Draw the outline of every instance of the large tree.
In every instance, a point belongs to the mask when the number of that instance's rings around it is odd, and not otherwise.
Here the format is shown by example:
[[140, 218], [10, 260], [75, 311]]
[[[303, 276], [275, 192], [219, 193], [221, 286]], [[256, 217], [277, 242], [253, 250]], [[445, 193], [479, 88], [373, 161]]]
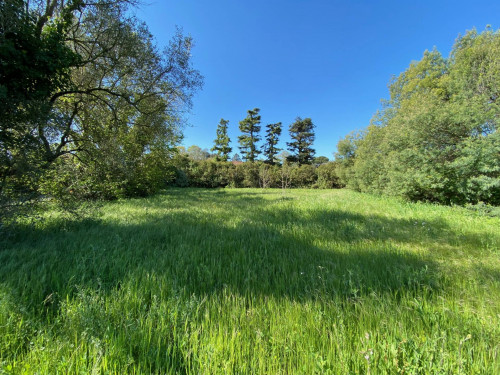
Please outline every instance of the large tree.
[[299, 117], [297, 117], [294, 123], [289, 126], [289, 131], [292, 142], [287, 142], [288, 149], [292, 154], [289, 160], [300, 163], [298, 165], [311, 164], [314, 158], [315, 151], [312, 147], [315, 137], [314, 128], [315, 126], [310, 118], [303, 119]]
[[[449, 58], [443, 57], [437, 50], [425, 51], [421, 60], [414, 62], [389, 84], [390, 96], [380, 112], [376, 114], [361, 138], [356, 141], [355, 152], [345, 160], [337, 156], [342, 173], [341, 179], [349, 186], [366, 192], [380, 192], [404, 197], [408, 199], [462, 204], [482, 202], [500, 205], [500, 134], [498, 128], [500, 113], [499, 99], [500, 91], [500, 32], [488, 29], [481, 33], [473, 30], [458, 38]], [[347, 138], [339, 143], [339, 151], [350, 142]]]
[[266, 158], [266, 162], [272, 165], [276, 164], [275, 163], [277, 154], [283, 149], [276, 147], [279, 141], [279, 136], [281, 135], [282, 127], [282, 122], [277, 123], [271, 124], [266, 125], [266, 142], [263, 147], [263, 151]]
[[245, 161], [254, 162], [257, 156], [261, 153], [256, 144], [261, 139], [259, 135], [260, 129], [261, 116], [259, 115], [260, 109], [255, 107], [253, 110], [247, 110], [248, 115], [245, 119], [239, 122], [239, 129], [243, 134], [240, 136], [238, 138], [240, 144], [239, 148]]
[[216, 139], [214, 141], [214, 145], [210, 151], [217, 153], [217, 158], [224, 161], [228, 161], [230, 152], [231, 153], [232, 149], [229, 145], [230, 143], [230, 139], [227, 132], [228, 130], [228, 125], [229, 121], [222, 118], [221, 119], [217, 127], [216, 135]]
[[24, 0], [0, 1], [0, 181], [0, 199], [5, 200], [6, 194], [13, 196], [15, 190], [31, 191], [28, 186], [38, 170], [54, 160], [54, 154], [64, 154], [63, 146], [50, 149], [50, 143], [58, 129], [53, 124], [56, 119], [52, 114], [52, 96], [59, 91], [71, 89], [71, 68], [82, 65], [81, 57], [65, 42], [72, 21], [72, 13], [79, 8], [78, 2], [71, 2], [58, 11], [57, 16], [49, 21], [49, 17], [56, 14], [57, 3], [48, 3], [44, 11], [34, 3], [30, 7]]
[[100, 175], [122, 181], [133, 175], [140, 175], [138, 169], [156, 163], [147, 161], [157, 155], [161, 158], [167, 157], [173, 145], [179, 140], [182, 110], [191, 104], [192, 93], [203, 83], [200, 74], [191, 67], [190, 56], [192, 41], [178, 30], [169, 45], [160, 53], [147, 27], [132, 16], [129, 7], [132, 1], [119, 1], [99, 0], [87, 2], [79, 0], [53, 1], [16, 1], [1, 2], [2, 26], [0, 57], [3, 68], [0, 78], [0, 112], [1, 183], [3, 188], [14, 180], [25, 181], [26, 169], [46, 169], [63, 154], [73, 155], [86, 166], [101, 171]]

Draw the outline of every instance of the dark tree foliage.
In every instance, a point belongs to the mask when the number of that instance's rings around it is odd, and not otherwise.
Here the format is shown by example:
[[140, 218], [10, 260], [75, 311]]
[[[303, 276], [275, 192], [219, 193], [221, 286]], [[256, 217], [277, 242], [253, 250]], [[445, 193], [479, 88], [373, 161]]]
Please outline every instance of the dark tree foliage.
[[51, 8], [42, 16], [27, 6], [23, 0], [0, 1], [0, 197], [6, 195], [7, 179], [15, 181], [9, 189], [24, 187], [27, 192], [31, 187], [27, 186], [34, 175], [38, 175], [37, 171], [51, 162], [58, 156], [64, 153], [65, 138], [55, 147], [50, 147], [59, 126], [46, 126], [55, 120], [52, 111], [53, 104], [51, 99], [58, 91], [71, 89], [71, 68], [82, 65], [81, 57], [66, 42], [66, 37], [72, 21], [72, 13], [80, 8], [80, 1], [72, 1], [59, 11], [58, 18], [49, 22], [48, 17], [56, 11]]
[[312, 147], [315, 138], [314, 125], [309, 117], [304, 119], [298, 117], [289, 127], [289, 132], [293, 142], [287, 142], [288, 149], [292, 154], [289, 158], [290, 161], [297, 162], [301, 165], [306, 164], [311, 164], [314, 158], [315, 151]]
[[237, 138], [240, 144], [239, 148], [241, 152], [243, 159], [246, 161], [254, 162], [258, 156], [261, 152], [257, 147], [257, 143], [261, 139], [259, 135], [260, 129], [261, 116], [259, 115], [260, 109], [255, 107], [253, 110], [247, 110], [248, 114], [246, 118], [239, 122], [239, 129], [243, 134]]
[[218, 125], [216, 133], [217, 135], [214, 141], [214, 145], [211, 151], [217, 153], [217, 159], [224, 161], [228, 161], [229, 155], [232, 151], [232, 149], [229, 145], [230, 143], [230, 139], [227, 132], [228, 130], [228, 125], [229, 121], [221, 118], [220, 122]]
[[263, 147], [263, 152], [267, 163], [273, 165], [275, 164], [277, 154], [283, 149], [276, 147], [279, 141], [279, 136], [281, 135], [282, 127], [282, 122], [271, 124], [266, 125], [266, 142]]
[[203, 160], [194, 160], [183, 154], [177, 154], [174, 158], [175, 173], [176, 177], [170, 184], [181, 187], [204, 187], [213, 188], [230, 186], [236, 188], [250, 187], [273, 188], [287, 188], [291, 187], [328, 189], [341, 187], [336, 174], [336, 162], [331, 162], [323, 164], [318, 167], [311, 165], [305, 165], [299, 166], [295, 163], [292, 164], [285, 160], [282, 165], [271, 165], [259, 160], [252, 162], [230, 162], [218, 161], [214, 158]]
[[[131, 15], [128, 7], [135, 1], [121, 0], [97, 0], [90, 2], [76, 0], [18, 1], [0, 2], [0, 168], [1, 198], [5, 203], [19, 201], [20, 196], [15, 194], [23, 189], [39, 195], [41, 186], [46, 182], [45, 193], [53, 190], [76, 191], [78, 182], [96, 196], [105, 189], [108, 197], [150, 192], [153, 186], [163, 181], [161, 169], [165, 167], [180, 136], [181, 116], [184, 109], [190, 106], [192, 94], [202, 85], [202, 76], [191, 67], [190, 58], [192, 40], [178, 31], [164, 51], [160, 52], [146, 26]], [[50, 169], [50, 179], [39, 180]]]
[[318, 165], [324, 164], [329, 162], [329, 159], [327, 157], [323, 156], [318, 156], [313, 159], [313, 164], [316, 166], [320, 166]]

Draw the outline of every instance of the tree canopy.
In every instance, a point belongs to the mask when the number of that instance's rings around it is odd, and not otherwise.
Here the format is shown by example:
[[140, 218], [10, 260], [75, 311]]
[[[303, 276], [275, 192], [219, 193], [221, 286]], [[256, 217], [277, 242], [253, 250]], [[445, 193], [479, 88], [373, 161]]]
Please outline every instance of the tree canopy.
[[240, 144], [240, 151], [244, 160], [252, 162], [256, 160], [257, 157], [261, 152], [256, 145], [261, 139], [259, 134], [261, 127], [260, 128], [261, 116], [259, 115], [260, 109], [255, 107], [253, 110], [248, 110], [247, 112], [248, 114], [246, 118], [239, 123], [239, 128], [242, 133], [243, 134], [237, 138]]
[[0, 60], [3, 68], [0, 74], [0, 174], [3, 194], [17, 183], [23, 184], [30, 171], [42, 171], [53, 167], [54, 162], [64, 155], [72, 155], [58, 164], [78, 163], [79, 167], [91, 171], [90, 176], [116, 184], [119, 191], [136, 190], [141, 174], [148, 176], [147, 169], [161, 166], [181, 137], [182, 111], [190, 106], [193, 93], [202, 86], [202, 76], [191, 66], [190, 55], [193, 42], [178, 29], [167, 47], [160, 52], [144, 23], [138, 21], [128, 10], [133, 1], [112, 1], [100, 0], [85, 2], [78, 0], [56, 1], [15, 1], [1, 2], [2, 10]]
[[229, 145], [230, 143], [230, 139], [228, 135], [228, 125], [229, 121], [222, 118], [221, 119], [217, 127], [216, 135], [217, 134], [214, 144], [211, 150], [212, 152], [216, 152], [218, 159], [224, 161], [228, 161], [230, 152], [231, 153], [232, 149]]
[[288, 150], [292, 153], [290, 161], [297, 161], [300, 165], [312, 163], [314, 157], [315, 151], [312, 147], [315, 138], [314, 129], [314, 124], [310, 118], [303, 119], [299, 117], [297, 117], [294, 123], [289, 126], [290, 137], [292, 138], [292, 142], [287, 142]]
[[278, 153], [283, 149], [277, 147], [279, 140], [279, 136], [281, 135], [282, 127], [282, 122], [275, 123], [266, 125], [266, 142], [263, 147], [263, 151], [266, 158], [267, 163], [272, 165], [276, 162]]
[[482, 202], [500, 204], [500, 140], [498, 131], [500, 83], [500, 32], [488, 29], [481, 33], [473, 30], [458, 38], [449, 57], [445, 58], [436, 50], [425, 52], [421, 60], [411, 63], [408, 69], [393, 79], [390, 85], [390, 97], [365, 131], [357, 136], [349, 136], [339, 142], [337, 156], [342, 174], [341, 178], [345, 184], [362, 191], [377, 192], [403, 196], [409, 199], [461, 204]]

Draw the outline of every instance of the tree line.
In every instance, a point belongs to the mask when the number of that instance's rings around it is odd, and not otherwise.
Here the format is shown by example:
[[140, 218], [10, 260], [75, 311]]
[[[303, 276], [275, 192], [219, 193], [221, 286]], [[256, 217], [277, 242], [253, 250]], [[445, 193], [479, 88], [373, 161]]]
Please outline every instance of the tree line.
[[395, 195], [411, 200], [428, 201], [449, 204], [475, 204], [480, 202], [500, 205], [500, 135], [499, 131], [500, 105], [500, 32], [488, 28], [480, 34], [474, 29], [458, 37], [448, 58], [443, 57], [437, 49], [425, 52], [421, 60], [413, 62], [403, 73], [393, 78], [389, 85], [390, 97], [375, 115], [366, 129], [348, 135], [338, 143], [336, 157], [338, 164], [337, 174], [342, 184], [359, 191]]
[[425, 52], [422, 59], [413, 63], [389, 84], [390, 97], [365, 129], [348, 135], [338, 143], [334, 162], [314, 157], [314, 124], [310, 118], [297, 118], [289, 127], [291, 141], [286, 144], [291, 154], [284, 158], [278, 145], [282, 130], [282, 123], [267, 124], [262, 146], [260, 109], [254, 108], [239, 123], [239, 150], [245, 162], [241, 164], [228, 162], [231, 151], [227, 120], [222, 118], [217, 128], [212, 160], [194, 160], [177, 149], [182, 137], [183, 115], [191, 106], [194, 93], [202, 87], [203, 77], [191, 64], [192, 39], [178, 30], [163, 51], [158, 47], [145, 24], [136, 19], [130, 9], [135, 0], [97, 0], [90, 2], [78, 0], [58, 0], [38, 1], [9, 0], [0, 3], [0, 220], [28, 204], [50, 200], [61, 203], [149, 195], [169, 186], [346, 187], [361, 191], [401, 196], [407, 199], [461, 204], [481, 202], [500, 205], [500, 136], [498, 131], [500, 84], [500, 32], [488, 29], [481, 33], [473, 30], [458, 38], [449, 57], [445, 58], [436, 50]]
[[[311, 119], [297, 117], [289, 127], [291, 142], [286, 142], [290, 153], [277, 146], [282, 132], [282, 122], [266, 124], [265, 139], [263, 145], [257, 146], [261, 139], [261, 119], [259, 107], [247, 111], [247, 116], [239, 122], [239, 129], [242, 133], [238, 138], [239, 148], [243, 161], [237, 152], [230, 161], [232, 149], [228, 132], [229, 121], [222, 118], [217, 126], [214, 144], [210, 151], [193, 145], [188, 148], [179, 147], [179, 154], [173, 158], [173, 166], [175, 170], [175, 177], [170, 184], [175, 186], [210, 187], [259, 187], [266, 188], [270, 187], [283, 188], [295, 187], [310, 188], [327, 188], [340, 187], [338, 179], [335, 175], [335, 163], [331, 162], [324, 156], [314, 157], [315, 151], [312, 146], [314, 139], [314, 125]], [[264, 158], [260, 159], [261, 154]]]
[[[238, 136], [239, 148], [244, 161], [255, 162], [260, 154], [264, 154], [264, 159], [267, 164], [274, 165], [277, 161], [277, 155], [282, 149], [277, 147], [282, 130], [282, 122], [266, 124], [266, 130], [265, 143], [260, 147], [256, 146], [261, 139], [260, 133], [261, 129], [261, 119], [259, 107], [252, 110], [248, 110], [246, 118], [239, 122], [239, 129], [243, 135]], [[314, 161], [315, 150], [312, 146], [315, 138], [314, 125], [310, 118], [305, 118], [297, 117], [295, 121], [289, 126], [289, 133], [292, 141], [287, 143], [288, 149], [291, 153], [287, 158], [287, 162], [295, 162], [299, 165], [310, 164]], [[233, 149], [229, 146], [231, 141], [228, 135], [228, 125], [229, 121], [221, 118], [216, 131], [217, 136], [214, 141], [214, 145], [211, 151], [215, 152], [218, 160], [224, 161], [228, 161], [232, 150]]]
[[191, 152], [181, 152], [173, 157], [171, 166], [172, 178], [168, 185], [180, 187], [197, 187], [212, 188], [225, 187], [242, 188], [246, 187], [259, 188], [319, 188], [324, 189], [341, 187], [335, 171], [336, 167], [336, 162], [326, 162], [315, 164], [306, 164], [290, 163], [285, 159], [272, 165], [262, 160], [257, 160], [253, 162], [241, 162], [216, 160], [217, 158], [206, 154], [199, 158], [195, 156], [201, 148], [196, 147], [195, 155]]
[[[425, 51], [421, 60], [413, 62], [403, 73], [392, 79], [389, 85], [390, 97], [373, 117], [368, 128], [353, 132], [338, 142], [329, 186], [346, 187], [363, 192], [391, 195], [414, 201], [427, 201], [448, 204], [500, 204], [500, 135], [498, 130], [500, 85], [500, 32], [488, 28], [480, 34], [474, 29], [458, 37], [448, 59], [437, 50]], [[240, 124], [242, 135], [238, 137], [241, 151], [246, 161], [254, 162], [262, 151], [266, 163], [273, 165], [280, 149], [276, 147], [281, 131], [281, 123], [267, 125], [265, 142], [260, 150], [254, 145], [259, 141], [260, 121], [259, 110], [254, 108]], [[300, 166], [311, 164], [315, 153], [311, 147], [314, 134], [311, 120], [298, 118], [289, 128], [292, 141], [286, 144], [293, 153], [287, 160]], [[221, 118], [213, 151], [217, 152], [218, 160], [227, 160], [230, 152], [226, 120]], [[304, 179], [298, 186], [319, 186], [314, 183], [306, 184]]]
[[[0, 152], [0, 222], [10, 214], [49, 200], [68, 206], [86, 200], [111, 199], [152, 194], [172, 184], [183, 185], [178, 177], [181, 173], [178, 146], [182, 137], [183, 113], [191, 107], [193, 94], [202, 87], [203, 77], [191, 64], [192, 39], [178, 29], [165, 49], [158, 48], [146, 25], [135, 18], [130, 10], [137, 2], [133, 0], [97, 0], [90, 2], [78, 0], [59, 0], [37, 1], [11, 0], [0, 4]], [[262, 148], [257, 145], [260, 140], [260, 116], [255, 108], [240, 123], [240, 148], [243, 158], [250, 163], [256, 162], [262, 151], [271, 165], [276, 162], [281, 123], [267, 125], [266, 145]], [[298, 119], [290, 128], [297, 137], [288, 146], [297, 152], [292, 155], [300, 165], [310, 163], [314, 154], [311, 146], [314, 139], [313, 126], [311, 119]], [[223, 161], [228, 152], [227, 123], [220, 124], [214, 151]], [[235, 176], [230, 180], [223, 178], [218, 186], [258, 186], [255, 179]], [[300, 126], [311, 129], [308, 139]], [[197, 175], [188, 171], [187, 175]]]

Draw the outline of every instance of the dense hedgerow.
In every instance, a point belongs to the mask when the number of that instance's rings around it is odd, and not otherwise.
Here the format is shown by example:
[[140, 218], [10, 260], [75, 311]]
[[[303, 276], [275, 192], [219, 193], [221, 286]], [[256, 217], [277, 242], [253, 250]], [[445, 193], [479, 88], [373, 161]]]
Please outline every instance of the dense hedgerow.
[[337, 188], [342, 187], [335, 173], [336, 163], [332, 162], [322, 164], [318, 166], [312, 165], [301, 165], [286, 163], [282, 165], [270, 165], [261, 161], [253, 162], [241, 162], [237, 163], [220, 161], [212, 159], [197, 161], [180, 154], [174, 160], [176, 176], [171, 184], [181, 187], [196, 187], [213, 188], [220, 187], [253, 188], [257, 187], [266, 188], [286, 188], [290, 187], [313, 188]]

